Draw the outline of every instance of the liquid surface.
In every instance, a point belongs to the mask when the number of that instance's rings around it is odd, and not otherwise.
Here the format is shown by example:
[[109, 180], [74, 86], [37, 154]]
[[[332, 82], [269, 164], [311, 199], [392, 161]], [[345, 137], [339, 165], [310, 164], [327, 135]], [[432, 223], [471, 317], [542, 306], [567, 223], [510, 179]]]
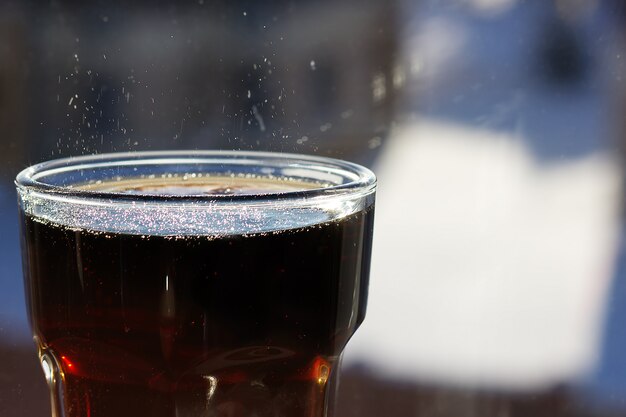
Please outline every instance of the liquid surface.
[[192, 173], [180, 175], [168, 175], [126, 179], [118, 181], [96, 182], [85, 184], [75, 187], [84, 190], [114, 192], [130, 194], [155, 195], [201, 195], [205, 196], [232, 195], [258, 195], [277, 194], [321, 188], [326, 188], [330, 185], [313, 182], [305, 182], [283, 177], [223, 176], [213, 176]]
[[[79, 230], [141, 235], [182, 236], [203, 235], [217, 237], [235, 234], [252, 234], [307, 227], [321, 223], [340, 219], [365, 209], [373, 203], [373, 189], [364, 196], [337, 196], [330, 193], [312, 199], [296, 196], [266, 200], [263, 196], [324, 187], [322, 183], [309, 183], [282, 177], [215, 177], [169, 174], [164, 177], [154, 178], [137, 178], [120, 181], [97, 182], [75, 186], [79, 190], [106, 191], [129, 195], [141, 194], [145, 197], [150, 195], [173, 196], [171, 200], [117, 199], [74, 196], [51, 196], [26, 190], [20, 192], [20, 205], [23, 211], [41, 223], [52, 223]], [[243, 201], [231, 201], [210, 196], [239, 195], [259, 195], [259, 197]], [[176, 200], [175, 195], [198, 196], [197, 200], [188, 201]]]
[[59, 404], [67, 417], [126, 417], [144, 415], [155, 417], [188, 417], [195, 416], [322, 417], [327, 385], [338, 355], [365, 316], [373, 219], [373, 206], [340, 219], [266, 233], [248, 234], [234, 233], [216, 238], [205, 235], [168, 236], [127, 234], [79, 229], [42, 221], [24, 212], [25, 272], [31, 320], [42, 357], [58, 372], [56, 391], [64, 393]]

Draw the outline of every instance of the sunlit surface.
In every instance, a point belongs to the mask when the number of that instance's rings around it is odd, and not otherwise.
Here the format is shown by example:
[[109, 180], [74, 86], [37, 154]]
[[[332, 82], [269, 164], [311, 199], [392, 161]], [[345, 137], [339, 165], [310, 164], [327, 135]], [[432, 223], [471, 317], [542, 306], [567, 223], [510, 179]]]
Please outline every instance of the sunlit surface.
[[367, 361], [383, 373], [447, 383], [471, 383], [498, 389], [546, 387], [581, 377], [593, 367], [598, 357], [607, 293], [613, 273], [619, 228], [620, 169], [610, 155], [599, 153], [577, 160], [544, 164], [533, 158], [520, 138], [422, 118], [392, 139], [378, 163], [379, 187], [371, 288], [367, 322], [354, 338], [347, 361]]

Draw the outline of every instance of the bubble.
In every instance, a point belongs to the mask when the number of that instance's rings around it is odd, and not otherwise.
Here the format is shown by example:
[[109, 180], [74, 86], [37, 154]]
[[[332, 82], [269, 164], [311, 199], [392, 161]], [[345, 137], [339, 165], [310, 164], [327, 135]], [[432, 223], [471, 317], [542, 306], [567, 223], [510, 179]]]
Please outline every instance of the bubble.
[[332, 124], [330, 123], [326, 123], [320, 126], [320, 130], [321, 132], [325, 132], [331, 129], [332, 128]]
[[368, 141], [368, 148], [371, 149], [375, 149], [382, 145], [382, 141], [381, 137], [377, 136], [372, 138]]

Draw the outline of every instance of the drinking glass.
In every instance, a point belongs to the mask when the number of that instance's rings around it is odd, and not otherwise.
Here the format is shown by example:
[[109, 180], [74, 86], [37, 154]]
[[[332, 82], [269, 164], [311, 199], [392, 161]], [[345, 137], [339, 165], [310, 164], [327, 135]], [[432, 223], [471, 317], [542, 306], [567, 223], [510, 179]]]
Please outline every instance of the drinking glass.
[[363, 319], [366, 306], [376, 183], [373, 172], [352, 163], [313, 156], [253, 152], [183, 151], [92, 155], [45, 162], [23, 170], [16, 178], [21, 220], [24, 274], [30, 321], [41, 364], [50, 389], [53, 417], [119, 417], [145, 415], [153, 417], [229, 416], [308, 417], [328, 415], [342, 350]]

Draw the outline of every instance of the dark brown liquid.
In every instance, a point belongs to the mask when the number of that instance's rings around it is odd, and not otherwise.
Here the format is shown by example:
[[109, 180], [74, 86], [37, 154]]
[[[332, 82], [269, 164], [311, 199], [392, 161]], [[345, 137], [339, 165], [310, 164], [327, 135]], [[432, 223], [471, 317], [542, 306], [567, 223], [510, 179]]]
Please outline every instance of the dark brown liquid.
[[32, 323], [42, 354], [55, 359], [62, 374], [63, 407], [67, 417], [284, 416], [321, 416], [327, 382], [339, 354], [364, 317], [367, 294], [373, 213], [371, 209], [338, 220], [299, 229], [244, 236], [234, 235], [219, 238], [204, 236], [171, 237], [130, 235], [69, 229], [24, 216], [26, 282]]

